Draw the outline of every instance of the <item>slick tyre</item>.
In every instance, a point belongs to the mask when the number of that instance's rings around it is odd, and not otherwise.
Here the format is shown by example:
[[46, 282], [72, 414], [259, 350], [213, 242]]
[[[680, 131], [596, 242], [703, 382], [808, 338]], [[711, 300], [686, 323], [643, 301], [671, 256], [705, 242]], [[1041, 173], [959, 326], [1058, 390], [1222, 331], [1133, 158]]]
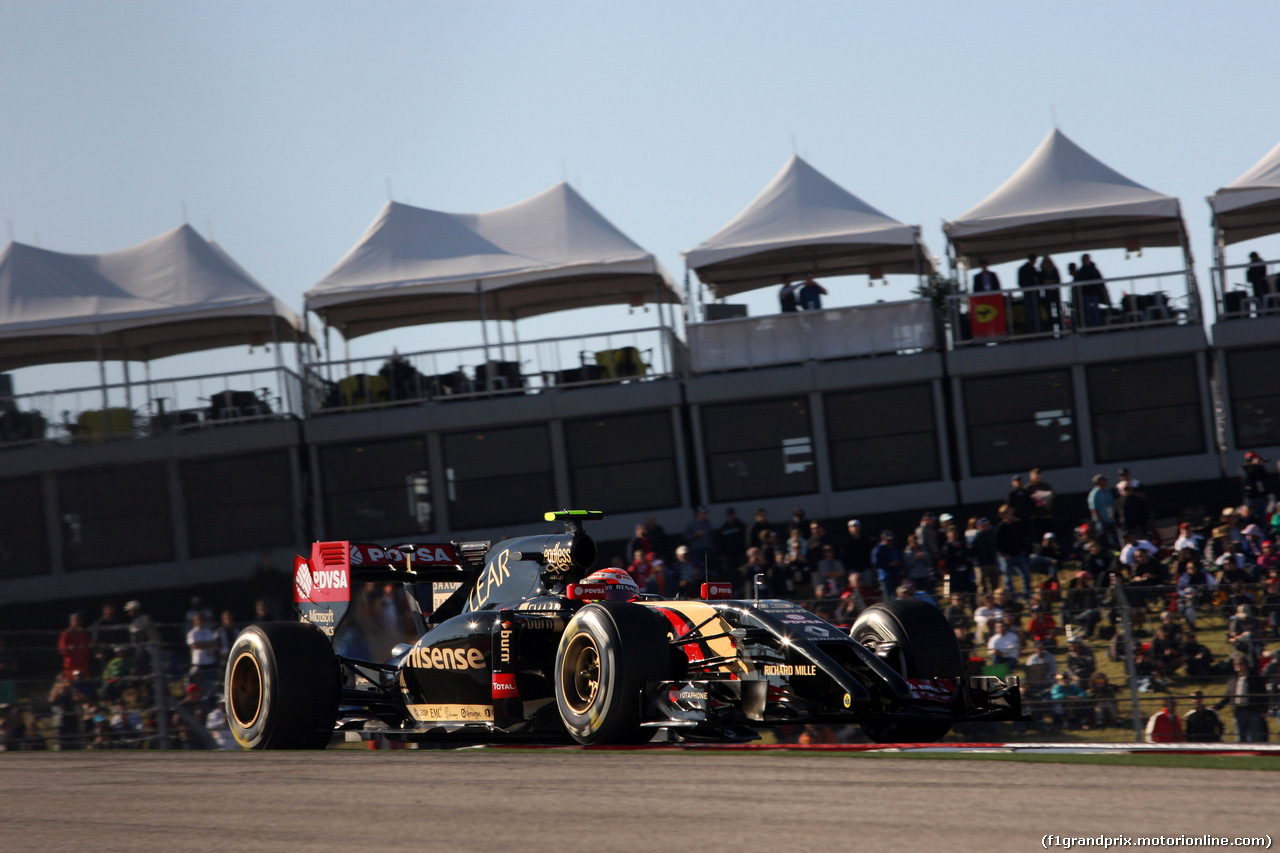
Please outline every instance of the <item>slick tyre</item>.
[[639, 725], [642, 693], [647, 681], [668, 680], [671, 676], [671, 656], [664, 622], [654, 611], [634, 604], [615, 602], [601, 602], [585, 606], [574, 616], [561, 637], [555, 663], [555, 697], [560, 716], [571, 736], [584, 745], [646, 742], [652, 733]]
[[[855, 622], [850, 631], [853, 640], [870, 647], [882, 642], [897, 643], [896, 659], [891, 659], [896, 669], [906, 678], [959, 678], [963, 676], [963, 662], [960, 647], [947, 620], [936, 606], [919, 600], [894, 600], [870, 606]], [[938, 741], [950, 731], [951, 723], [945, 720], [903, 720], [869, 721], [862, 723], [863, 730], [873, 741], [883, 743], [924, 743]]]
[[305, 623], [275, 622], [247, 627], [237, 638], [230, 651], [225, 679], [227, 717], [233, 737], [244, 749], [323, 749], [331, 738], [341, 692], [340, 673], [337, 661], [326, 636], [317, 628]]

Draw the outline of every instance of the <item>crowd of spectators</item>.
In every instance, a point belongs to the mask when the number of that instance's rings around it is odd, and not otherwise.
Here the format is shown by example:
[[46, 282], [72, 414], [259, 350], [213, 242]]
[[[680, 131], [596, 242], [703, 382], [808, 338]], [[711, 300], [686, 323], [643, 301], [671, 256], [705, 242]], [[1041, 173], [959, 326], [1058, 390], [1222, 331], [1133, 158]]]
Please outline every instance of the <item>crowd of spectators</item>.
[[[1280, 517], [1256, 455], [1250, 453], [1242, 470], [1243, 500], [1212, 518], [1182, 521], [1159, 534], [1141, 481], [1122, 468], [1114, 484], [1099, 474], [1088, 497], [1089, 518], [1066, 520], [1054, 515], [1054, 490], [1038, 469], [1012, 478], [1005, 500], [987, 517], [962, 518], [926, 511], [912, 530], [865, 531], [859, 519], [810, 519], [801, 507], [780, 524], [759, 508], [749, 525], [730, 507], [716, 526], [702, 506], [680, 534], [668, 534], [651, 515], [637, 525], [626, 551], [630, 560], [617, 559], [647, 592], [695, 599], [703, 579], [732, 582], [737, 597], [785, 598], [797, 601], [837, 625], [849, 626], [868, 606], [894, 597], [932, 601], [943, 611], [975, 673], [1021, 675], [1028, 710], [1039, 725], [1061, 729], [1129, 728], [1129, 659], [1137, 693], [1191, 697], [1194, 706], [1179, 723], [1179, 739], [1207, 739], [1210, 719], [1229, 707], [1240, 741], [1266, 741], [1268, 720], [1280, 707], [1280, 648], [1268, 653], [1267, 644], [1280, 639]], [[1164, 739], [1162, 724], [1150, 723], [1148, 738]]]

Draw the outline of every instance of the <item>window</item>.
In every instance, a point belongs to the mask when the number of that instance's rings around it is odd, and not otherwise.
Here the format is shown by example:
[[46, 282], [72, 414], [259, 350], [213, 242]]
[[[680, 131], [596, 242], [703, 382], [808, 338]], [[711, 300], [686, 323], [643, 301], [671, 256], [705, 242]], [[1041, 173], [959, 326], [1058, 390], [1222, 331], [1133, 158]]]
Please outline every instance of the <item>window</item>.
[[810, 416], [807, 398], [794, 397], [756, 402], [703, 406], [701, 412], [712, 500], [718, 502], [743, 499], [812, 493], [818, 490]]
[[824, 400], [834, 489], [847, 490], [937, 480], [941, 475], [932, 387], [928, 382], [903, 387], [883, 388], [828, 394]]
[[59, 500], [66, 568], [72, 570], [172, 561], [175, 557], [167, 471], [162, 463], [147, 463], [123, 466], [102, 467], [61, 473], [58, 478]]
[[288, 452], [278, 451], [233, 457], [225, 457], [181, 462], [181, 469], [191, 555], [196, 557], [264, 549], [294, 544], [294, 515], [296, 511]]
[[1074, 416], [1073, 386], [1069, 370], [1062, 369], [1013, 375], [965, 379], [962, 385], [967, 426], [971, 475], [978, 476], [1023, 471], [1036, 467], [1070, 467], [1080, 464]]
[[1280, 370], [1276, 369], [1280, 361], [1280, 349], [1275, 347], [1232, 351], [1227, 353], [1226, 360], [1235, 443], [1237, 447], [1244, 449], [1280, 444]]
[[1195, 355], [1088, 366], [1086, 371], [1096, 462], [1104, 463], [1206, 452], [1205, 447], [1198, 374]]
[[601, 509], [607, 513], [673, 507], [680, 503], [671, 410], [584, 419], [565, 422], [565, 435], [574, 507]]
[[0, 481], [0, 578], [48, 574], [50, 561], [44, 512], [45, 508], [40, 477], [23, 478]]
[[328, 446], [320, 449], [320, 456], [327, 530], [330, 537], [354, 540], [364, 540], [424, 533], [434, 531], [425, 438], [416, 438]]
[[554, 508], [555, 498], [554, 477], [550, 454], [549, 428], [544, 425], [445, 434], [443, 441], [448, 493], [450, 527], [456, 530], [541, 521], [543, 512]]

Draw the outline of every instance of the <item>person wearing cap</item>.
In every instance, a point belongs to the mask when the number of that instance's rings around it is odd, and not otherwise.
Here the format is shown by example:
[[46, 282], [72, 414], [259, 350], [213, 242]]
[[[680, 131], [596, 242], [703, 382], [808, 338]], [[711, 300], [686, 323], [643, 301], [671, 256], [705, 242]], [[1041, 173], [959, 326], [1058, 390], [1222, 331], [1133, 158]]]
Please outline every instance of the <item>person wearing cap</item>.
[[1267, 517], [1266, 512], [1271, 494], [1275, 491], [1270, 487], [1268, 473], [1262, 457], [1254, 451], [1245, 452], [1244, 462], [1240, 467], [1240, 477], [1244, 503], [1249, 507], [1251, 517], [1256, 521], [1265, 522]]
[[1181, 522], [1179, 525], [1179, 535], [1174, 544], [1174, 548], [1175, 552], [1180, 552], [1186, 549], [1190, 549], [1198, 553], [1202, 552], [1204, 543], [1203, 537], [1194, 531], [1191, 524], [1187, 522]]
[[943, 546], [940, 567], [947, 580], [947, 593], [964, 595], [968, 601], [977, 590], [971, 556], [962, 531], [958, 526], [951, 526], [946, 529], [946, 541]]
[[901, 551], [894, 544], [894, 533], [887, 529], [881, 532], [880, 542], [872, 551], [871, 557], [873, 566], [875, 568], [883, 597], [886, 601], [894, 597], [894, 592], [902, 577], [903, 560]]
[[982, 593], [993, 593], [1000, 583], [1000, 568], [997, 542], [989, 519], [982, 517], [977, 520], [977, 531], [970, 545], [971, 558], [978, 570], [978, 583]]
[[1183, 725], [1187, 742], [1221, 742], [1226, 728], [1216, 710], [1205, 705], [1203, 691], [1198, 689], [1191, 694], [1194, 707], [1184, 715]]
[[1119, 547], [1119, 542], [1116, 522], [1115, 501], [1113, 494], [1108, 486], [1108, 480], [1104, 475], [1098, 474], [1091, 479], [1095, 487], [1087, 495], [1087, 502], [1096, 531], [1102, 535], [1111, 547]]
[[846, 535], [842, 544], [843, 562], [848, 570], [864, 572], [872, 568], [871, 555], [874, 544], [864, 533], [861, 522], [857, 519], [850, 519], [847, 523]]
[[1083, 683], [1087, 683], [1096, 670], [1096, 659], [1094, 654], [1079, 635], [1073, 635], [1068, 642], [1067, 654], [1065, 662], [1066, 671]]
[[1032, 571], [1045, 574], [1051, 582], [1056, 582], [1060, 563], [1063, 558], [1063, 554], [1055, 535], [1052, 531], [1043, 533], [1038, 544], [1033, 548], [1033, 552], [1028, 559]]

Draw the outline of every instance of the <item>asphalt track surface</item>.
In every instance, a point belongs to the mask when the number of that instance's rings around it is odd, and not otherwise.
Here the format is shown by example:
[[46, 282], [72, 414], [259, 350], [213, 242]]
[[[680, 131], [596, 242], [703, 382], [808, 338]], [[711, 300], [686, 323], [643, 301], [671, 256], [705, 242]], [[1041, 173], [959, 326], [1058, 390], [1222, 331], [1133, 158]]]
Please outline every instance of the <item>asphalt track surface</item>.
[[351, 751], [312, 753], [87, 752], [0, 755], [0, 849], [7, 851], [453, 851], [697, 851], [1027, 851], [1041, 848], [1042, 835], [1273, 835], [1280, 829], [1280, 793], [1273, 774], [1265, 772], [865, 758], [836, 754], [597, 751]]

